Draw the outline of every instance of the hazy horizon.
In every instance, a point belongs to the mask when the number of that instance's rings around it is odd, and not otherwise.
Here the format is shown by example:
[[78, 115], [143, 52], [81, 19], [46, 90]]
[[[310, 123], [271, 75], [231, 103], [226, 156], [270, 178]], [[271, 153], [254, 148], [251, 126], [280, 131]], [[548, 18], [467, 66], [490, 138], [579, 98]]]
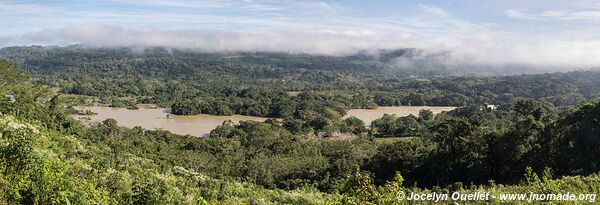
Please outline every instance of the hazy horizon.
[[600, 1], [580, 0], [567, 2], [534, 0], [518, 1], [502, 1], [438, 0], [390, 2], [378, 1], [275, 1], [243, 0], [193, 1], [116, 1], [0, 1], [0, 15], [4, 20], [0, 22], [6, 30], [0, 36], [0, 47], [29, 45], [60, 46], [79, 44], [92, 47], [163, 47], [199, 50], [209, 52], [247, 51], [283, 52], [328, 55], [347, 55], [362, 51], [372, 51], [383, 49], [417, 48], [422, 50], [425, 56], [445, 52], [449, 53], [441, 62], [451, 64], [481, 64], [502, 67], [516, 65], [531, 67], [540, 67], [561, 71], [600, 67], [600, 28]]

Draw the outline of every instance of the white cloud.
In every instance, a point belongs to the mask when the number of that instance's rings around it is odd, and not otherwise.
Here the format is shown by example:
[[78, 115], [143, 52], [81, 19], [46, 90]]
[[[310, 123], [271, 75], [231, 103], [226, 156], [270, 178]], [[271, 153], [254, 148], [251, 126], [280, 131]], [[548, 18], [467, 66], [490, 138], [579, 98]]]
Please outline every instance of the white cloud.
[[527, 16], [526, 11], [522, 10], [514, 9], [508, 9], [510, 10], [506, 10], [505, 13], [508, 17], [519, 19], [537, 19], [537, 17], [528, 15]]
[[[191, 49], [215, 52], [226, 51], [267, 51], [340, 55], [349, 54], [362, 50], [417, 48], [425, 50], [425, 54], [450, 51], [449, 58], [442, 59], [449, 63], [457, 64], [524, 65], [562, 69], [600, 67], [600, 36], [596, 36], [600, 30], [589, 27], [556, 32], [515, 31], [498, 29], [493, 25], [477, 23], [460, 18], [442, 8], [430, 5], [418, 5], [422, 13], [408, 16], [361, 16], [335, 4], [313, 1], [241, 1], [227, 0], [215, 2], [193, 2], [189, 4], [180, 0], [170, 1], [124, 0], [131, 4], [141, 4], [148, 3], [150, 8], [117, 12], [100, 11], [72, 11], [67, 13], [72, 17], [85, 20], [70, 20], [68, 26], [55, 26], [24, 34], [19, 37], [11, 37], [9, 41], [0, 39], [0, 43], [13, 45], [32, 44], [55, 45], [80, 44], [91, 46], [130, 46], [135, 47], [154, 46]], [[592, 18], [596, 13], [582, 12], [575, 13], [565, 10], [548, 10], [541, 12], [533, 12], [529, 10], [507, 10], [506, 14], [514, 18], [527, 19], [579, 19]], [[240, 4], [234, 12], [241, 15], [223, 15], [219, 13], [182, 11], [188, 5], [195, 9], [211, 8], [227, 10], [229, 4]], [[253, 11], [264, 9], [269, 16], [247, 14], [238, 10]], [[173, 10], [150, 9], [158, 5], [177, 8]], [[87, 22], [114, 22], [110, 23], [91, 23]]]
[[510, 9], [505, 11], [505, 14], [509, 17], [518, 19], [539, 20], [580, 20], [587, 21], [600, 22], [600, 9], [576, 10], [548, 10], [536, 12], [524, 9]]
[[307, 1], [285, 0], [220, 0], [206, 1], [172, 0], [115, 0], [120, 3], [126, 3], [132, 5], [151, 7], [163, 7], [185, 9], [207, 9], [225, 11], [259, 12], [263, 14], [269, 14], [272, 12], [302, 12], [308, 10], [315, 12], [316, 11], [333, 11], [340, 10], [343, 8], [336, 4], [319, 1]]
[[10, 40], [8, 37], [0, 37], [0, 47], [7, 45]]
[[425, 12], [432, 15], [436, 16], [445, 17], [449, 16], [449, 14], [444, 10], [440, 8], [435, 6], [427, 5], [420, 4], [419, 7]]
[[[283, 31], [226, 31], [204, 30], [165, 30], [150, 28], [124, 28], [115, 26], [99, 24], [83, 24], [59, 29], [48, 29], [24, 35], [22, 40], [39, 43], [79, 43], [91, 46], [152, 46], [195, 49], [206, 51], [271, 51], [304, 53], [327, 54], [335, 55], [340, 54], [347, 54], [358, 50], [384, 48], [391, 48], [381, 37], [367, 31], [340, 31], [299, 32]], [[373, 36], [368, 38], [364, 36]]]
[[268, 51], [336, 55], [350, 54], [362, 50], [409, 48], [420, 48], [431, 54], [443, 51], [451, 51], [449, 59], [443, 59], [455, 64], [460, 63], [496, 65], [515, 65], [540, 66], [554, 69], [600, 67], [600, 40], [570, 40], [550, 39], [538, 37], [517, 37], [504, 34], [489, 33], [482, 37], [462, 38], [449, 38], [386, 34], [377, 34], [357, 35], [353, 33], [335, 32], [259, 31], [175, 30], [165, 30], [150, 28], [124, 28], [115, 26], [96, 24], [85, 24], [58, 29], [49, 29], [24, 35], [22, 40], [34, 42], [56, 44], [61, 42], [65, 44], [76, 43], [97, 47], [112, 46], [150, 47], [154, 46], [191, 49], [211, 52], [232, 51]]
[[7, 14], [37, 14], [42, 13], [57, 12], [61, 9], [54, 7], [41, 5], [39, 4], [28, 3], [14, 2], [0, 2], [0, 13]]

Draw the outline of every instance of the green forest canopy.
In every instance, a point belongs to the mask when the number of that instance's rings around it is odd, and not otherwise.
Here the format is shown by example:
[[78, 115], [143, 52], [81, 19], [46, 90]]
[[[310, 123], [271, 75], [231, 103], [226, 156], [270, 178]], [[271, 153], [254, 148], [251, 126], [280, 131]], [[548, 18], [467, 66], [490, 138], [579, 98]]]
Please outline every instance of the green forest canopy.
[[[335, 113], [348, 109], [348, 99], [337, 98], [348, 94], [332, 93], [306, 93], [293, 100], [300, 105], [289, 108], [293, 114], [285, 121], [225, 123], [217, 128], [206, 138], [176, 135], [168, 132], [119, 127], [117, 122], [109, 120], [87, 127], [72, 118], [63, 103], [64, 98], [37, 84], [28, 81], [26, 76], [11, 63], [1, 61], [0, 70], [15, 77], [1, 78], [0, 94], [13, 95], [16, 103], [7, 98], [0, 99], [0, 165], [1, 201], [7, 203], [46, 204], [50, 203], [95, 204], [158, 204], [237, 203], [314, 204], [332, 203], [392, 204], [398, 191], [432, 192], [430, 189], [505, 192], [547, 192], [599, 193], [600, 181], [597, 175], [599, 160], [600, 103], [592, 101], [565, 110], [556, 108], [552, 103], [539, 99], [514, 99], [498, 110], [481, 110], [479, 105], [464, 106], [453, 111], [432, 116], [424, 112], [417, 116], [400, 117], [391, 115], [377, 120], [372, 130], [356, 129], [364, 125], [354, 119], [342, 121]], [[315, 139], [307, 130], [336, 129], [354, 133], [357, 137], [345, 140]], [[43, 82], [69, 82], [66, 78], [35, 76]], [[398, 140], [380, 144], [372, 137], [390, 137], [401, 136]], [[523, 78], [546, 79], [550, 74]], [[561, 93], [553, 89], [544, 89], [550, 93]], [[264, 95], [271, 99], [284, 95]], [[246, 91], [248, 98], [256, 95]], [[322, 106], [315, 102], [328, 102]]]

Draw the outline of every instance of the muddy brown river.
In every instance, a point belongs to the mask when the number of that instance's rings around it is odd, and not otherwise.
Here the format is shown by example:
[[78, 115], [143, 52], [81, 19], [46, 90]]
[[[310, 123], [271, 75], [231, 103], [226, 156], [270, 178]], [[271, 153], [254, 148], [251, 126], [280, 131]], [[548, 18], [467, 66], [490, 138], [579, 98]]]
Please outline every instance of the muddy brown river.
[[373, 120], [380, 118], [385, 114], [395, 114], [398, 116], [407, 116], [411, 114], [417, 116], [420, 110], [424, 109], [426, 110], [430, 110], [435, 114], [439, 113], [443, 111], [449, 111], [455, 109], [456, 107], [431, 106], [403, 106], [383, 107], [381, 106], [375, 109], [353, 109], [349, 110], [344, 118], [351, 116], [355, 116], [365, 122], [366, 125], [370, 125]]
[[[80, 116], [79, 114], [76, 118], [87, 123], [95, 122], [99, 122], [109, 118], [112, 118], [118, 121], [119, 125], [131, 128], [136, 126], [140, 126], [146, 129], [152, 130], [157, 129], [164, 129], [179, 134], [187, 134], [197, 136], [204, 136], [219, 125], [221, 125], [223, 121], [230, 120], [235, 123], [239, 123], [239, 121], [244, 121], [249, 120], [261, 122], [269, 118], [237, 115], [227, 116], [217, 116], [204, 114], [189, 116], [168, 115], [167, 110], [160, 108], [149, 108], [152, 106], [142, 106], [137, 110], [130, 110], [123, 108], [116, 108], [97, 106], [79, 106], [75, 108], [83, 111], [90, 110], [98, 115]], [[397, 106], [395, 107], [379, 107], [376, 109], [357, 109], [349, 110], [346, 116], [355, 116], [364, 121], [367, 125], [374, 120], [386, 114], [395, 114], [399, 116], [406, 116], [410, 114], [417, 115], [421, 109], [428, 109], [436, 113], [452, 110], [455, 107], [439, 107], [417, 106]]]
[[[218, 116], [202, 114], [190, 116], [168, 115], [165, 109], [159, 108], [154, 109], [146, 108], [141, 108], [137, 110], [130, 110], [123, 108], [117, 108], [94, 106], [79, 106], [75, 109], [86, 111], [84, 110], [90, 110], [98, 115], [80, 116], [76, 116], [77, 119], [88, 122], [99, 122], [109, 118], [117, 120], [120, 126], [131, 127], [139, 126], [151, 130], [160, 128], [179, 134], [188, 134], [196, 136], [203, 136], [209, 134], [211, 130], [222, 124], [225, 121], [230, 120], [236, 123], [247, 120], [260, 121], [262, 122], [268, 118], [237, 115], [227, 116]], [[84, 119], [89, 116], [89, 120]]]

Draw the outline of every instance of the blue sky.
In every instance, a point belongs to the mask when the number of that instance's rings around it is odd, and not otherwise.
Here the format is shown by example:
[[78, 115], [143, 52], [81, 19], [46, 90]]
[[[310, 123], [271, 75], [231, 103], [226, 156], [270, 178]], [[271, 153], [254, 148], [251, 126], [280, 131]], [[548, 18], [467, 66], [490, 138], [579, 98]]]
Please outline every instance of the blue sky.
[[93, 46], [164, 46], [199, 49], [208, 51], [255, 50], [333, 54], [351, 53], [358, 50], [389, 49], [405, 47], [413, 47], [436, 51], [453, 51], [453, 61], [471, 60], [480, 63], [521, 64], [587, 67], [600, 65], [600, 1], [596, 0], [409, 0], [399, 1], [368, 0], [326, 1], [258, 0], [226, 0], [206, 1], [160, 0], [55, 1], [0, 1], [0, 46], [41, 44], [48, 45], [86, 44]]
[[445, 13], [466, 22], [488, 26], [495, 29], [516, 32], [557, 31], [568, 29], [582, 29], [600, 25], [600, 1], [586, 0], [498, 0], [483, 1], [473, 0], [406, 0], [398, 1], [366, 0], [329, 1], [243, 0], [192, 1], [180, 0], [124, 0], [90, 1], [7, 1], [1, 0], [0, 5], [0, 24], [7, 29], [2, 36], [17, 35], [47, 28], [58, 28], [89, 23], [100, 23], [127, 27], [134, 26], [146, 26], [165, 29], [254, 29], [292, 30], [323, 29], [334, 28], [353, 30], [368, 29], [368, 24], [383, 25], [391, 27], [405, 27], [423, 29], [421, 23], [426, 23], [428, 17]]

